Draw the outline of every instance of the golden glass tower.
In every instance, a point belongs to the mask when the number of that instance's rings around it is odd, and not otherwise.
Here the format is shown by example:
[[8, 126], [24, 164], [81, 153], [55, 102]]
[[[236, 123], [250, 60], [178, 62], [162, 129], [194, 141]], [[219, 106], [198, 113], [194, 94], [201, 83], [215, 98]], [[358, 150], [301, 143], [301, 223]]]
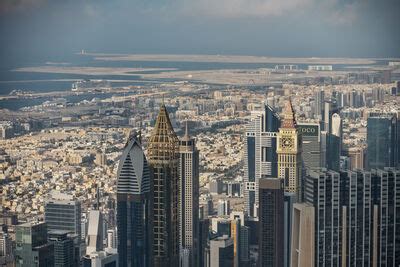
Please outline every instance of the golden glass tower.
[[278, 178], [284, 179], [285, 191], [288, 192], [296, 193], [297, 197], [297, 201], [301, 199], [301, 173], [302, 168], [301, 153], [302, 152], [301, 147], [302, 142], [300, 133], [298, 131], [294, 113], [291, 101], [289, 100], [285, 105], [283, 113], [283, 120], [277, 136], [278, 171]]
[[153, 173], [154, 193], [154, 221], [153, 219], [154, 227], [154, 266], [178, 266], [179, 245], [178, 232], [178, 182], [179, 176], [178, 172], [179, 160], [179, 141], [172, 127], [165, 105], [163, 104], [160, 109], [152, 134], [150, 137], [148, 149], [148, 161]]

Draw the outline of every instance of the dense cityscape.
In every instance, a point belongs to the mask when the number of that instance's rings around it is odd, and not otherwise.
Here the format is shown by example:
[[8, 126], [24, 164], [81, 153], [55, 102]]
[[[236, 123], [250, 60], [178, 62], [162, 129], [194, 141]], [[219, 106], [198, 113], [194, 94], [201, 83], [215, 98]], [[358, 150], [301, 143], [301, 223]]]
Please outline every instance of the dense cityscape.
[[105, 0], [0, 0], [0, 207], [0, 267], [400, 267], [400, 0], [394, 0]]
[[[126, 91], [124, 96], [70, 102], [62, 97], [14, 110], [4, 110], [1, 126], [1, 222], [0, 242], [2, 266], [290, 266], [397, 266], [400, 262], [399, 226], [400, 200], [400, 128], [399, 119], [400, 87], [398, 66], [391, 61], [389, 70], [357, 74], [358, 79], [336, 77], [328, 65], [305, 71], [302, 79], [286, 80], [268, 85], [217, 85], [187, 81], [135, 87], [131, 86], [114, 89]], [[89, 93], [113, 90], [109, 82], [84, 81], [73, 84], [71, 91]], [[289, 77], [292, 72], [298, 73], [300, 68], [277, 66], [270, 72]], [[17, 92], [15, 97], [29, 99], [26, 95]]]

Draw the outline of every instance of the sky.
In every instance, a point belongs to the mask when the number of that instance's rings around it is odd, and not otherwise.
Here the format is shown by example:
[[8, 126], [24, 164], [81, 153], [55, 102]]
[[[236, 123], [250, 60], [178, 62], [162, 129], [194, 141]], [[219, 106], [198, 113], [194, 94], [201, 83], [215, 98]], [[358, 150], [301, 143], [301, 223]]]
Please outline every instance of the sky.
[[127, 53], [210, 54], [280, 56], [289, 57], [400, 57], [400, 0], [395, 0], [0, 0], [0, 54], [2, 63], [10, 64], [31, 60], [59, 58], [84, 49], [89, 52], [110, 53]]

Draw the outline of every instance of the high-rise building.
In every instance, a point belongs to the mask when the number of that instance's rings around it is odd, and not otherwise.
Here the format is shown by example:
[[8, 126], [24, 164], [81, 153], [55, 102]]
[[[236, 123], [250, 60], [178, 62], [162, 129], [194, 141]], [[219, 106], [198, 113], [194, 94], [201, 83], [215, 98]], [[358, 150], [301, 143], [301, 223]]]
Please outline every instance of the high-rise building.
[[54, 248], [54, 266], [61, 267], [74, 267], [75, 260], [74, 259], [75, 256], [74, 251], [74, 239], [70, 236], [68, 231], [63, 231], [57, 230], [59, 231], [49, 231], [48, 235], [48, 239], [49, 243], [53, 244]]
[[249, 217], [257, 217], [258, 191], [258, 185], [260, 177], [277, 177], [277, 169], [276, 136], [280, 123], [279, 117], [269, 105], [265, 106], [263, 111], [255, 112], [254, 111], [252, 121], [247, 125], [246, 134], [244, 155], [244, 185], [245, 211]]
[[186, 131], [184, 136], [179, 143], [179, 153], [180, 157], [179, 162], [179, 213], [180, 247], [183, 249], [187, 249], [189, 258], [189, 266], [197, 267], [199, 263], [198, 255], [199, 255], [198, 247], [199, 237], [199, 158], [199, 152], [195, 146], [195, 140], [189, 136], [188, 129], [186, 123]]
[[49, 231], [55, 231], [59, 230], [63, 231], [67, 231], [70, 233], [76, 234], [77, 236], [81, 236], [81, 203], [71, 195], [66, 194], [58, 192], [52, 192], [51, 197], [46, 201], [45, 206], [45, 220]]
[[54, 245], [47, 241], [47, 227], [46, 223], [42, 222], [35, 223], [33, 222], [29, 222], [16, 226], [16, 248], [15, 252], [16, 256], [16, 266], [19, 267], [46, 266], [54, 266]]
[[264, 178], [260, 179], [259, 188], [260, 203], [259, 204], [259, 243], [258, 250], [259, 256], [258, 261], [258, 266], [263, 267], [271, 266], [276, 267], [284, 267], [284, 186], [284, 182], [282, 179], [272, 178]]
[[153, 173], [154, 195], [154, 266], [178, 266], [179, 256], [178, 203], [178, 185], [179, 175], [178, 171], [179, 163], [179, 141], [174, 131], [165, 105], [163, 104], [160, 109], [153, 131], [150, 137], [148, 148], [148, 154], [149, 164]]
[[217, 204], [217, 215], [220, 216], [226, 216], [230, 214], [230, 201], [225, 199], [220, 199]]
[[208, 247], [209, 239], [209, 220], [208, 218], [207, 218], [200, 219], [199, 224], [199, 267], [207, 266], [205, 264], [207, 263], [206, 258], [206, 248]]
[[14, 261], [13, 249], [12, 244], [13, 246], [13, 242], [9, 233], [8, 234], [5, 230], [1, 229], [1, 225], [0, 228], [0, 266], [11, 266]]
[[118, 254], [112, 253], [110, 253], [106, 251], [97, 251], [91, 253], [83, 258], [82, 265], [84, 267], [116, 267], [120, 266], [118, 263]]
[[234, 260], [234, 247], [233, 240], [227, 236], [221, 236], [223, 237], [218, 237], [214, 239], [210, 240], [210, 257], [209, 261], [210, 261], [208, 266], [213, 267], [229, 267], [233, 266]]
[[321, 157], [320, 124], [318, 123], [301, 122], [297, 123], [298, 127], [298, 131], [302, 134], [302, 158], [304, 167], [314, 169], [321, 167]]
[[290, 266], [294, 267], [311, 266], [315, 266], [314, 257], [314, 247], [315, 221], [314, 208], [312, 205], [305, 203], [295, 203], [293, 207], [292, 239], [291, 251], [290, 260]]
[[[340, 189], [340, 175], [338, 172], [330, 171], [316, 171], [310, 170], [308, 175], [305, 177], [304, 194], [304, 201], [315, 208], [315, 237], [314, 235], [315, 241], [315, 266], [339, 266], [340, 262], [341, 248], [345, 245], [341, 243], [340, 229], [342, 217], [340, 202], [341, 198]], [[296, 236], [294, 231], [292, 235]], [[325, 214], [329, 214], [329, 216], [325, 216]]]
[[119, 266], [123, 267], [128, 266], [137, 267], [148, 266], [152, 266], [153, 230], [153, 220], [152, 213], [153, 207], [152, 184], [149, 167], [145, 156], [142, 150], [140, 142], [140, 137], [133, 133], [126, 144], [120, 159], [117, 174], [117, 228], [118, 242]]
[[240, 256], [240, 219], [233, 219], [231, 222], [231, 239], [232, 237], [234, 247], [233, 264], [234, 267], [239, 267], [240, 265], [239, 266], [240, 260], [239, 262]]
[[228, 235], [226, 236], [231, 236], [231, 224], [230, 219], [226, 218], [216, 217], [218, 218], [212, 218], [211, 221], [211, 230], [219, 236]]
[[315, 93], [314, 100], [315, 118], [321, 120], [323, 120], [324, 108], [325, 97], [324, 90], [320, 90]]
[[323, 130], [328, 131], [326, 132], [331, 133], [332, 129], [332, 115], [336, 113], [339, 114], [339, 109], [337, 104], [335, 100], [332, 99], [330, 100], [325, 101], [324, 106], [324, 118], [323, 122], [324, 122], [323, 126]]
[[98, 210], [90, 210], [89, 213], [89, 226], [88, 230], [87, 241], [86, 254], [90, 255], [90, 253], [103, 250], [103, 217], [100, 211]]
[[[372, 173], [371, 182], [372, 186], [369, 192], [363, 193], [367, 196], [370, 191], [372, 199], [371, 210], [372, 216], [372, 224], [370, 227], [372, 243], [371, 251], [372, 255], [371, 266], [400, 266], [400, 232], [399, 228], [400, 222], [400, 205], [399, 201], [400, 197], [400, 169], [388, 169], [383, 170], [373, 170]], [[367, 224], [368, 217], [364, 220]]]
[[399, 124], [394, 114], [370, 114], [367, 120], [367, 168], [369, 169], [389, 167], [396, 167], [398, 164], [398, 159], [399, 155], [398, 151], [400, 142], [399, 137], [399, 129], [398, 131]]
[[327, 166], [327, 160], [329, 140], [329, 136], [327, 131], [321, 131], [320, 139], [321, 141], [320, 145], [321, 161], [321, 165], [320, 163], [321, 168], [326, 168]]
[[327, 157], [326, 162], [327, 160], [327, 167], [332, 170], [339, 171], [340, 169], [340, 159], [342, 148], [342, 123], [339, 114], [335, 113], [331, 116], [331, 122], [330, 129], [331, 131], [328, 137], [329, 140]]
[[348, 156], [350, 159], [350, 169], [353, 170], [364, 170], [365, 166], [365, 156], [366, 158], [365, 152], [365, 148], [361, 147], [350, 147], [352, 148], [348, 148], [346, 152]]
[[249, 231], [250, 231], [248, 226], [245, 226], [245, 216], [244, 212], [234, 211], [230, 213], [231, 227], [231, 237], [234, 243], [235, 264], [238, 266], [247, 266], [250, 262]]
[[284, 230], [284, 266], [286, 267], [290, 267], [291, 250], [292, 236], [293, 210], [293, 206], [296, 201], [297, 197], [295, 193], [287, 192], [285, 192], [284, 195], [284, 226], [283, 224]]
[[397, 241], [400, 237], [400, 231], [396, 231], [396, 225], [400, 225], [400, 217], [396, 215], [400, 209], [400, 205], [396, 201], [400, 196], [400, 171], [388, 168], [384, 170], [338, 172], [323, 170], [309, 172], [305, 179], [305, 202], [312, 205], [315, 210], [314, 216], [315, 228], [315, 266], [398, 266], [400, 262], [400, 245]]
[[302, 144], [301, 135], [297, 128], [294, 111], [290, 99], [286, 104], [283, 113], [284, 118], [278, 133], [277, 136], [278, 169], [278, 178], [284, 179], [285, 191], [295, 193], [297, 194], [297, 199], [301, 200], [301, 185], [302, 163], [301, 155], [302, 151]]
[[241, 225], [240, 228], [240, 232], [239, 245], [240, 243], [239, 250], [239, 265], [242, 266], [248, 266], [250, 262], [250, 249], [249, 238], [250, 232], [249, 234], [250, 228], [247, 226]]

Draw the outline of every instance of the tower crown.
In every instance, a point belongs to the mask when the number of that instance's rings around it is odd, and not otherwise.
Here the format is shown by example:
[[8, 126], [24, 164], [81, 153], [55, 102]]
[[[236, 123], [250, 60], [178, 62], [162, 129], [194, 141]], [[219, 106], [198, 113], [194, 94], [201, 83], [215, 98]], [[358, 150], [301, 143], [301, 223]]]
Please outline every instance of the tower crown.
[[189, 132], [188, 127], [188, 123], [186, 120], [185, 125], [185, 133], [183, 139], [183, 140], [188, 141], [190, 140]]
[[150, 136], [148, 152], [149, 157], [149, 161], [156, 160], [168, 160], [173, 159], [177, 157], [178, 149], [178, 138], [176, 134], [173, 129], [167, 110], [164, 104], [162, 104], [151, 136]]
[[297, 125], [295, 119], [295, 115], [290, 98], [286, 103], [283, 112], [283, 121], [281, 125], [281, 128], [296, 128]]
[[150, 191], [150, 179], [148, 165], [146, 158], [142, 150], [140, 143], [134, 133], [130, 136], [122, 154], [119, 163], [117, 174], [117, 193], [124, 194], [139, 194], [146, 193]]

